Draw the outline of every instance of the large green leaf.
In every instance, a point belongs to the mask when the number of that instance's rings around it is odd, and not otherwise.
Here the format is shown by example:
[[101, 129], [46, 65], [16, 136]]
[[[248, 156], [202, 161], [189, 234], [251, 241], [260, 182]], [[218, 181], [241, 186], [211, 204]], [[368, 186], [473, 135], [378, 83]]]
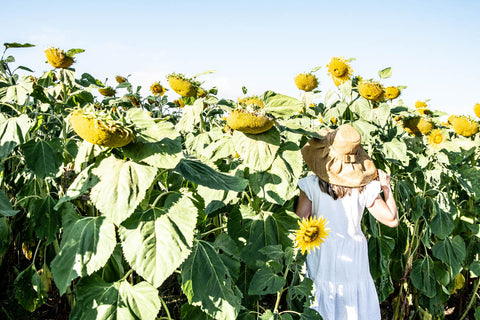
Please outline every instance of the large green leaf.
[[176, 139], [179, 135], [175, 129], [173, 124], [164, 120], [160, 121], [156, 121], [150, 117], [147, 111], [142, 109], [136, 108], [132, 108], [127, 111], [126, 115], [126, 119], [134, 124], [135, 138], [141, 142], [146, 143], [155, 143], [167, 138], [172, 140]]
[[254, 275], [250, 283], [248, 291], [248, 295], [260, 295], [273, 294], [277, 292], [283, 288], [286, 284], [286, 280], [282, 277], [275, 274], [268, 266], [264, 266], [259, 269]]
[[390, 113], [390, 106], [386, 103], [381, 103], [379, 107], [372, 109], [372, 121], [376, 124], [381, 127], [385, 127], [385, 126], [390, 119], [391, 118]]
[[414, 261], [412, 265], [411, 280], [413, 285], [423, 293], [430, 298], [436, 295], [436, 281], [434, 271], [434, 264], [432, 259], [428, 255], [423, 259], [419, 259]]
[[13, 208], [10, 202], [10, 201], [4, 191], [0, 190], [0, 215], [5, 216], [14, 216], [17, 212], [18, 214], [18, 210], [13, 210]]
[[304, 106], [300, 100], [287, 96], [280, 94], [273, 94], [272, 92], [268, 92], [263, 96], [266, 97], [265, 102], [264, 111], [269, 114], [273, 115], [275, 117], [283, 118], [287, 118], [295, 114], [300, 113]]
[[395, 162], [402, 164], [408, 164], [409, 160], [407, 153], [407, 147], [405, 143], [396, 138], [391, 141], [382, 143], [381, 148], [384, 154], [386, 159]]
[[236, 150], [240, 156], [244, 160], [244, 164], [252, 170], [259, 171], [266, 171], [271, 165], [275, 159], [275, 157], [280, 145], [280, 134], [276, 128], [273, 128], [261, 134], [248, 134], [237, 131], [234, 131], [233, 137], [233, 141]]
[[236, 199], [238, 202], [237, 192], [224, 190], [216, 190], [205, 186], [199, 185], [196, 190], [198, 194], [202, 197], [205, 203], [205, 214], [209, 214], [214, 212], [219, 209], [225, 206], [232, 201]]
[[180, 161], [174, 170], [180, 174], [186, 179], [200, 185], [206, 186], [212, 189], [223, 190], [231, 190], [239, 192], [242, 192], [248, 184], [248, 181], [242, 178], [228, 175], [215, 170], [200, 161], [192, 159], [184, 159], [186, 158], [180, 160]]
[[157, 289], [145, 281], [132, 285], [126, 280], [110, 283], [105, 282], [97, 274], [90, 277], [81, 279], [76, 287], [76, 303], [70, 315], [70, 320], [154, 320], [159, 312], [161, 305]]
[[468, 194], [476, 199], [480, 199], [480, 170], [476, 167], [464, 165], [457, 170], [455, 174], [460, 185]]
[[276, 204], [283, 205], [288, 200], [292, 198], [296, 193], [298, 178], [302, 172], [303, 164], [302, 158], [299, 147], [295, 144], [291, 142], [288, 142], [280, 148], [279, 154], [274, 161], [270, 171], [254, 173], [249, 176], [249, 180], [253, 191], [266, 200]]
[[92, 188], [90, 196], [93, 203], [98, 210], [108, 217], [118, 225], [132, 214], [135, 209], [145, 196], [147, 188], [149, 188], [156, 176], [157, 169], [149, 166], [143, 165], [130, 161], [121, 160], [112, 156], [101, 161], [98, 166], [92, 169], [92, 174], [98, 178], [99, 182]]
[[432, 201], [432, 210], [435, 214], [431, 222], [430, 226], [433, 233], [439, 238], [444, 239], [453, 231], [454, 225], [451, 217], [448, 212], [441, 210], [437, 201]]
[[27, 165], [35, 174], [38, 178], [43, 179], [46, 177], [54, 177], [59, 170], [63, 162], [63, 158], [61, 152], [63, 148], [59, 140], [48, 141], [42, 140], [37, 141], [31, 140], [21, 146], [21, 148], [25, 155], [25, 160]]
[[125, 258], [136, 272], [156, 287], [160, 286], [166, 278], [172, 274], [189, 255], [193, 244], [193, 239], [197, 216], [197, 209], [188, 197], [177, 194], [172, 194], [167, 197], [164, 207], [158, 208], [151, 208], [145, 211], [138, 211], [120, 225], [119, 232]]
[[357, 129], [361, 136], [361, 139], [363, 143], [368, 143], [372, 138], [372, 132], [375, 132], [379, 128], [369, 122], [368, 122], [364, 120], [360, 119], [351, 123], [352, 126]]
[[56, 284], [61, 294], [65, 293], [66, 289], [70, 284], [72, 280], [80, 276], [83, 277], [91, 274], [104, 266], [115, 248], [116, 243], [115, 228], [114, 224], [105, 217], [80, 217], [69, 211], [64, 215], [63, 224], [64, 231], [62, 240], [58, 254], [51, 263], [52, 274]]
[[201, 99], [197, 99], [193, 105], [186, 105], [183, 109], [182, 107], [183, 114], [181, 118], [176, 127], [179, 131], [186, 132], [192, 132], [196, 131], [196, 125], [200, 124], [202, 120], [202, 114], [204, 107], [204, 101]]
[[35, 268], [34, 264], [31, 264], [28, 268], [24, 270], [19, 274], [15, 280], [14, 284], [15, 290], [15, 296], [19, 303], [28, 311], [32, 312], [45, 303], [48, 297], [47, 292], [43, 283]]
[[97, 165], [94, 163], [87, 167], [82, 171], [77, 176], [65, 193], [65, 194], [58, 202], [55, 207], [56, 211], [60, 205], [64, 203], [77, 198], [81, 196], [86, 193], [88, 189], [92, 188], [94, 186], [99, 182], [98, 177], [94, 176], [91, 171]]
[[[36, 235], [41, 239], [46, 238], [47, 240], [47, 244], [52, 242], [56, 240], [56, 235], [59, 230], [61, 220], [61, 216], [59, 212], [54, 209], [56, 202], [51, 196], [47, 196], [47, 197], [35, 200], [31, 202], [30, 209], [30, 213]], [[72, 207], [71, 210], [75, 210]]]
[[16, 84], [8, 87], [7, 88], [6, 94], [0, 101], [5, 102], [13, 102], [19, 105], [24, 105], [28, 98], [28, 95], [33, 92], [33, 83], [32, 79], [28, 76], [23, 76]]
[[241, 307], [241, 302], [242, 294], [234, 284], [226, 266], [220, 258], [214, 248], [210, 243], [203, 241], [198, 241], [189, 257], [183, 265], [182, 276], [182, 288], [190, 304], [201, 307], [202, 310], [211, 316], [216, 319], [236, 319]]
[[23, 114], [18, 117], [11, 118], [3, 122], [0, 126], [0, 159], [7, 158], [16, 146], [24, 143], [28, 131], [33, 124], [27, 115]]
[[173, 140], [165, 138], [158, 142], [154, 143], [142, 143], [138, 142], [129, 144], [123, 148], [126, 156], [137, 162], [143, 162], [157, 168], [173, 169], [183, 157], [181, 139], [180, 137]]
[[198, 320], [215, 320], [207, 314], [202, 311], [200, 307], [191, 305], [187, 303], [182, 305], [181, 310], [181, 319]]
[[433, 255], [440, 260], [445, 263], [449, 267], [451, 271], [451, 275], [455, 275], [459, 273], [462, 267], [462, 264], [466, 256], [466, 249], [464, 239], [459, 235], [452, 238], [450, 237], [445, 238], [445, 240], [439, 241], [433, 245], [432, 250]]
[[0, 264], [1, 266], [2, 258], [8, 250], [11, 242], [11, 230], [12, 232], [8, 219], [5, 217], [0, 217]]
[[383, 236], [381, 237], [372, 237], [368, 239], [368, 251], [370, 266], [370, 271], [372, 275], [373, 279], [380, 278], [384, 273], [388, 272], [388, 264], [390, 255], [394, 249], [395, 245], [395, 239], [387, 236]]

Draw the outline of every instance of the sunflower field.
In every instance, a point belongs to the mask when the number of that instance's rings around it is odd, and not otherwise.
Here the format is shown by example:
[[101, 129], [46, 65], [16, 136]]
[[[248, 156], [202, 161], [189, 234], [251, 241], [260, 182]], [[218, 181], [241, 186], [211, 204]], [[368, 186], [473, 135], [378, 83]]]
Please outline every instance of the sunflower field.
[[[400, 219], [398, 228], [384, 227], [366, 213], [361, 224], [367, 238], [371, 273], [376, 284], [383, 319], [480, 319], [479, 279], [480, 273], [480, 141], [477, 118], [463, 115], [449, 115], [432, 109], [426, 100], [407, 107], [401, 100], [402, 86], [384, 86], [383, 81], [393, 75], [389, 67], [378, 72], [378, 79], [365, 79], [353, 73], [351, 60], [336, 57], [319, 68], [291, 77], [299, 89], [298, 99], [272, 91], [250, 96], [246, 87], [236, 101], [219, 97], [216, 88], [205, 87], [200, 75], [191, 77], [176, 72], [153, 84], [147, 96], [124, 75], [112, 75], [113, 83], [104, 83], [88, 73], [75, 74], [75, 55], [84, 52], [80, 48], [65, 51], [51, 47], [45, 51], [49, 71], [38, 76], [12, 56], [16, 50], [28, 50], [31, 44], [5, 43], [0, 68], [0, 319], [38, 319], [222, 319], [263, 320], [322, 319], [309, 306], [314, 283], [305, 276], [305, 254], [295, 246], [295, 233], [300, 221], [294, 212], [298, 195], [297, 180], [309, 174], [299, 149], [322, 128], [349, 123], [360, 131], [364, 147], [379, 168], [390, 174]], [[337, 89], [321, 93], [315, 72], [329, 72]], [[474, 105], [474, 113], [480, 117], [480, 105]]]

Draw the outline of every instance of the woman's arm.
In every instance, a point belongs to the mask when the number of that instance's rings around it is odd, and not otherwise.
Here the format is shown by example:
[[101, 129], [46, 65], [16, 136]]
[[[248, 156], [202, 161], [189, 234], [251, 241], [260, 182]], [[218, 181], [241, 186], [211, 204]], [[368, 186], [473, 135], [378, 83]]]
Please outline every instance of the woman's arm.
[[306, 194], [302, 191], [300, 191], [300, 194], [296, 210], [296, 214], [301, 218], [307, 218], [310, 216], [312, 209], [312, 203], [308, 198]]
[[390, 227], [398, 227], [398, 213], [396, 203], [392, 191], [390, 187], [390, 176], [383, 171], [378, 169], [379, 180], [384, 194], [385, 201], [379, 194], [374, 201], [371, 207], [367, 208], [372, 215], [379, 221], [384, 224]]

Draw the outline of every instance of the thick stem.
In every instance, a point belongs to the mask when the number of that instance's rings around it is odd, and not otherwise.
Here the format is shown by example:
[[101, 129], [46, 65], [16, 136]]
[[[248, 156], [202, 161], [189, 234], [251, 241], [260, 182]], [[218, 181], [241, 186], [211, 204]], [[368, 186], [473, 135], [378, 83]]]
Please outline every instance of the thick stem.
[[477, 278], [477, 280], [473, 291], [471, 292], [473, 293], [469, 303], [465, 311], [462, 315], [459, 320], [463, 320], [467, 315], [469, 311], [474, 303], [476, 299], [476, 293], [478, 292], [480, 284], [480, 278]]

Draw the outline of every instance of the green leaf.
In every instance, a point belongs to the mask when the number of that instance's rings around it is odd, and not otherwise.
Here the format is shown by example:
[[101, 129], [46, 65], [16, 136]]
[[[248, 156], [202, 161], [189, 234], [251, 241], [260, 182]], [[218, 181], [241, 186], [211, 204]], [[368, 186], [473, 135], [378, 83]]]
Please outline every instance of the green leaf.
[[314, 285], [312, 280], [306, 277], [304, 277], [301, 281], [301, 282], [293, 286], [290, 286], [288, 290], [289, 290], [289, 295], [291, 295], [293, 299], [300, 299], [309, 298], [313, 296], [313, 293]]
[[132, 320], [136, 319], [149, 320], [154, 320], [159, 312], [161, 305], [157, 290], [151, 285], [144, 281], [132, 286], [127, 280], [111, 283], [107, 283], [97, 275], [81, 279], [75, 288], [77, 300], [70, 316], [70, 320]]
[[200, 185], [206, 186], [213, 189], [230, 190], [241, 192], [244, 190], [248, 183], [248, 181], [244, 179], [222, 173], [215, 170], [203, 163], [197, 160], [183, 158], [180, 161], [174, 170], [180, 174], [186, 179]]
[[374, 132], [378, 130], [378, 128], [374, 125], [364, 120], [359, 119], [359, 120], [352, 122], [351, 125], [358, 130], [361, 136], [361, 139], [363, 143], [368, 143], [372, 138], [372, 132]]
[[13, 216], [17, 214], [20, 211], [18, 210], [14, 210], [10, 202], [10, 201], [4, 191], [0, 190], [0, 215], [10, 217], [8, 216]]
[[202, 114], [204, 107], [204, 101], [201, 99], [196, 99], [193, 105], [186, 105], [183, 109], [182, 107], [183, 114], [180, 120], [177, 125], [177, 130], [184, 132], [196, 132], [196, 125], [201, 123], [202, 119]]
[[376, 124], [381, 127], [385, 127], [390, 119], [391, 117], [390, 110], [390, 106], [386, 103], [381, 103], [378, 108], [372, 109], [372, 121]]
[[161, 208], [152, 208], [145, 211], [137, 211], [132, 216], [122, 223], [119, 229], [119, 233], [125, 257], [134, 270], [146, 280], [156, 287], [160, 286], [166, 278], [172, 274], [189, 255], [191, 250], [197, 217], [197, 210], [189, 198], [178, 194], [168, 195], [165, 205]]
[[[470, 273], [472, 278], [476, 277], [480, 277], [480, 261], [475, 261], [471, 263], [469, 268], [471, 273]], [[1, 252], [0, 250], [0, 254], [1, 256]]]
[[273, 128], [261, 134], [248, 134], [237, 131], [234, 131], [233, 137], [233, 141], [236, 150], [240, 156], [244, 160], [244, 164], [252, 170], [259, 171], [266, 171], [271, 165], [275, 159], [276, 154], [279, 149], [280, 143], [280, 134], [276, 128]]
[[198, 320], [215, 320], [207, 314], [202, 311], [200, 307], [191, 305], [189, 304], [183, 304], [180, 311], [181, 311], [181, 319]]
[[264, 110], [267, 114], [271, 114], [275, 117], [283, 118], [287, 118], [295, 114], [298, 114], [303, 109], [304, 105], [300, 100], [287, 96], [280, 94], [275, 94], [271, 92], [266, 92], [264, 95], [264, 99], [265, 103]]
[[459, 273], [462, 267], [462, 264], [466, 256], [466, 249], [464, 239], [459, 235], [452, 238], [448, 237], [443, 241], [439, 241], [433, 245], [432, 250], [433, 255], [440, 260], [449, 266], [451, 271], [451, 275], [455, 275]]
[[25, 156], [25, 160], [27, 165], [35, 174], [39, 179], [43, 179], [47, 177], [53, 177], [56, 175], [63, 163], [63, 159], [60, 152], [63, 148], [58, 140], [47, 141], [41, 140], [37, 141], [31, 140], [21, 146]]
[[434, 266], [433, 261], [428, 255], [423, 259], [419, 259], [414, 261], [412, 265], [411, 280], [413, 285], [428, 297], [433, 297], [436, 293], [436, 281], [434, 271]]
[[189, 257], [183, 265], [182, 276], [182, 288], [190, 304], [201, 307], [201, 309], [215, 319], [236, 319], [241, 307], [241, 302], [242, 294], [234, 284], [226, 266], [220, 258], [214, 248], [210, 243], [203, 241], [198, 241]]
[[5, 102], [14, 102], [20, 105], [24, 105], [28, 99], [28, 95], [33, 92], [33, 83], [31, 79], [27, 76], [23, 76], [15, 85], [8, 86], [7, 89], [6, 94], [0, 101]]
[[4, 43], [5, 48], [17, 48], [30, 47], [34, 47], [35, 45], [28, 43], [24, 43], [22, 44], [14, 42], [15, 43]]
[[92, 169], [92, 174], [98, 178], [99, 182], [91, 190], [90, 198], [97, 209], [112, 220], [117, 226], [123, 221], [131, 215], [137, 206], [143, 199], [146, 193], [156, 176], [157, 168], [153, 168], [149, 166], [143, 165], [130, 161], [121, 160], [112, 156], [101, 161], [98, 166]]
[[9, 223], [7, 218], [5, 217], [0, 217], [0, 264], [1, 266], [2, 259], [8, 250], [11, 242], [11, 233], [12, 231]]
[[175, 168], [183, 157], [181, 139], [180, 137], [173, 140], [166, 138], [162, 139], [160, 142], [152, 143], [143, 143], [137, 142], [129, 144], [122, 148], [126, 156], [137, 162], [143, 162], [157, 168], [170, 169]]
[[202, 197], [205, 203], [205, 214], [208, 215], [225, 206], [236, 198], [238, 202], [237, 192], [224, 190], [216, 190], [205, 186], [199, 185], [196, 190], [198, 194]]
[[148, 111], [138, 108], [132, 108], [127, 111], [126, 116], [126, 120], [134, 124], [135, 138], [144, 143], [155, 143], [161, 141], [166, 138], [172, 140], [176, 139], [179, 135], [175, 129], [173, 124], [169, 122], [165, 121], [157, 121], [149, 116]]
[[392, 71], [391, 67], [389, 67], [379, 71], [378, 74], [381, 79], [383, 79], [390, 78], [392, 75]]
[[394, 162], [405, 165], [409, 163], [409, 158], [407, 154], [407, 148], [405, 142], [401, 141], [395, 137], [392, 141], [386, 142], [381, 145], [381, 149], [385, 155], [385, 159]]
[[303, 162], [299, 147], [295, 144], [291, 142], [288, 142], [280, 148], [281, 150], [272, 164], [271, 168], [269, 171], [258, 173], [254, 173], [249, 176], [250, 183], [253, 190], [258, 196], [266, 199], [267, 201], [281, 205], [293, 197], [296, 193], [298, 179], [303, 170]]
[[[59, 230], [61, 219], [61, 214], [54, 209], [56, 202], [50, 195], [42, 199], [38, 199], [34, 200], [30, 206], [30, 214], [33, 221], [33, 226], [36, 234], [40, 239], [47, 238], [47, 244], [51, 243], [57, 239], [56, 236]], [[75, 211], [73, 208], [71, 210]]]
[[45, 303], [48, 297], [46, 290], [42, 281], [35, 268], [34, 264], [31, 264], [28, 268], [21, 272], [16, 278], [14, 282], [15, 292], [15, 296], [19, 303], [28, 311], [32, 312]]
[[390, 255], [394, 249], [395, 245], [395, 239], [387, 236], [380, 237], [372, 237], [368, 239], [368, 251], [370, 266], [370, 271], [372, 275], [373, 279], [379, 279], [383, 274], [388, 272], [388, 264]]
[[9, 156], [10, 154], [16, 146], [24, 143], [27, 134], [29, 130], [33, 123], [27, 115], [23, 114], [18, 117], [10, 118], [2, 123], [0, 126], [0, 159], [3, 159]]
[[480, 199], [480, 170], [474, 166], [462, 165], [455, 173], [455, 174], [460, 185], [468, 194], [476, 199]]
[[389, 274], [387, 273], [383, 273], [379, 278], [374, 281], [377, 291], [378, 297], [380, 302], [382, 302], [388, 298], [394, 291], [394, 288], [392, 280]]
[[432, 211], [434, 211], [435, 215], [431, 222], [430, 226], [432, 231], [435, 235], [441, 239], [445, 239], [454, 229], [454, 225], [451, 217], [448, 212], [441, 210], [437, 201], [433, 201]]
[[82, 53], [86, 51], [83, 49], [75, 48], [71, 48], [73, 49], [69, 49], [66, 53], [66, 55], [73, 58], [75, 54]]
[[99, 182], [98, 177], [92, 174], [92, 170], [97, 165], [94, 163], [86, 168], [81, 172], [77, 176], [65, 193], [65, 194], [58, 202], [55, 207], [55, 210], [58, 210], [59, 206], [64, 203], [77, 198], [81, 196], [86, 193], [88, 189], [92, 188], [94, 186]]
[[71, 212], [67, 212], [64, 216], [63, 221], [63, 237], [58, 254], [53, 260], [51, 264], [52, 276], [62, 296], [71, 282], [79, 276], [83, 277], [91, 274], [106, 264], [115, 247], [116, 243], [115, 227], [113, 223], [103, 216], [97, 217], [80, 217]]
[[277, 275], [268, 267], [264, 266], [257, 271], [250, 282], [250, 285], [248, 291], [248, 295], [260, 295], [273, 294], [279, 291], [285, 286], [286, 282], [284, 278]]

